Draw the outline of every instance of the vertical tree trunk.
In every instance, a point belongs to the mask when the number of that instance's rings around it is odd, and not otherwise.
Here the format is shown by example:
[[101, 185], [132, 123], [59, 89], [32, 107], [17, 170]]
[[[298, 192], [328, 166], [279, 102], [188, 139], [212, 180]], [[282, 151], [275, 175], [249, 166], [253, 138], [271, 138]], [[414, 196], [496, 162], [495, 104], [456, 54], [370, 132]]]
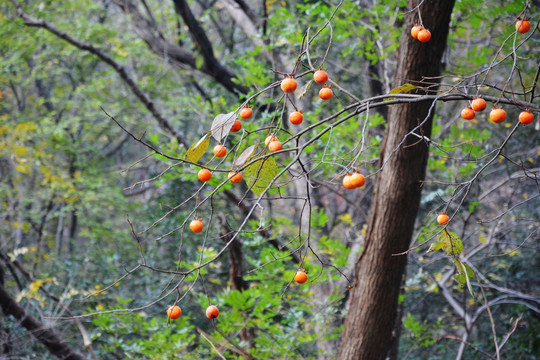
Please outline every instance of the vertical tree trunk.
[[[380, 158], [380, 165], [388, 161], [379, 174], [367, 229], [364, 250], [356, 265], [356, 284], [352, 291], [349, 310], [346, 319], [342, 342], [338, 360], [357, 359], [376, 360], [385, 358], [391, 344], [391, 337], [395, 319], [400, 285], [406, 264], [406, 256], [391, 256], [406, 250], [409, 246], [419, 205], [421, 188], [420, 181], [424, 179], [429, 149], [427, 143], [414, 136], [409, 136], [399, 150], [393, 153], [405, 136], [409, 132], [427, 117], [431, 102], [395, 105], [389, 109], [388, 124]], [[415, 12], [407, 15], [400, 44], [397, 67], [394, 79], [395, 87], [411, 81], [420, 81], [423, 76], [439, 76], [441, 71], [441, 59], [446, 46], [450, 18], [455, 0], [425, 0], [419, 9], [423, 20], [423, 25], [431, 31], [432, 37], [428, 43], [422, 43], [412, 38], [409, 33], [410, 29], [418, 19]], [[431, 133], [432, 113], [417, 134], [429, 137]], [[410, 0], [409, 5], [410, 10], [418, 5], [421, 0]]]
[[[230, 269], [230, 278], [233, 290], [245, 291], [249, 288], [249, 284], [243, 277], [243, 261], [244, 263], [243, 255], [242, 244], [239, 238], [236, 238], [228, 248]], [[224, 243], [229, 243], [234, 235], [234, 231], [233, 230], [226, 221], [225, 216], [219, 216], [219, 220], [220, 224], [223, 229], [220, 235]], [[255, 333], [253, 328], [247, 328], [247, 327], [240, 330], [241, 339], [249, 344], [249, 347], [254, 347], [254, 343]], [[247, 313], [243, 315], [247, 317]]]

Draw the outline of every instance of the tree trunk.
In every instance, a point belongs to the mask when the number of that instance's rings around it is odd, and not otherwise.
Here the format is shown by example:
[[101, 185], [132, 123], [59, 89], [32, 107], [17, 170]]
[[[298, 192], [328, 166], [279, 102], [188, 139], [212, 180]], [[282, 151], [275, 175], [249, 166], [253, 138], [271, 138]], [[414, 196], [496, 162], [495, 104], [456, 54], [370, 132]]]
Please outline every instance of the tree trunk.
[[[424, 178], [429, 149], [427, 143], [416, 136], [409, 136], [399, 149], [394, 152], [406, 135], [418, 125], [426, 119], [421, 129], [416, 131], [417, 135], [430, 137], [433, 111], [428, 115], [431, 102], [395, 105], [389, 109], [388, 125], [381, 151], [380, 166], [385, 164], [378, 177], [367, 230], [364, 250], [356, 265], [356, 284], [352, 291], [349, 310], [346, 319], [342, 342], [338, 359], [363, 359], [376, 360], [385, 358], [390, 346], [398, 302], [398, 295], [407, 260], [406, 256], [392, 256], [408, 249], [410, 242], [419, 205], [421, 189], [421, 182]], [[427, 0], [419, 7], [425, 27], [431, 31], [432, 37], [428, 43], [421, 43], [410, 36], [410, 29], [418, 19], [415, 12], [407, 15], [398, 52], [398, 62], [394, 79], [395, 87], [409, 82], [420, 82], [423, 76], [438, 76], [441, 72], [441, 59], [446, 46], [450, 18], [455, 0], [439, 1]], [[410, 0], [409, 5], [410, 10], [418, 5], [421, 0]]]
[[[230, 269], [230, 278], [233, 289], [243, 292], [249, 288], [249, 284], [243, 277], [243, 255], [242, 244], [238, 236], [230, 245], [228, 248]], [[223, 229], [220, 235], [224, 243], [229, 243], [234, 235], [234, 230], [230, 227], [225, 218], [225, 216], [219, 216], [219, 220], [220, 224]], [[255, 334], [254, 329], [246, 327], [240, 330], [240, 334], [242, 341], [247, 342], [250, 348], [255, 346], [254, 342]], [[244, 313], [246, 319], [248, 315]]]

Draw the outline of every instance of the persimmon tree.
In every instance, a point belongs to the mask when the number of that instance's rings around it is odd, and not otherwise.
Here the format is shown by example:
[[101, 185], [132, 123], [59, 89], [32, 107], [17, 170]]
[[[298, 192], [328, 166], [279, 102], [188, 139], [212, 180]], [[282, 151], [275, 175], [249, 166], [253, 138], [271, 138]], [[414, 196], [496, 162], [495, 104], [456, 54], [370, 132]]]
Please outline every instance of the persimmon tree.
[[[400, 338], [410, 352], [436, 347], [443, 340], [454, 341], [458, 359], [467, 351], [497, 359], [522, 322], [525, 310], [538, 314], [538, 298], [533, 289], [519, 290], [491, 280], [481, 256], [516, 254], [538, 234], [538, 214], [513, 220], [503, 233], [516, 233], [519, 240], [500, 245], [500, 223], [523, 209], [532, 208], [538, 192], [537, 160], [515, 150], [520, 142], [533, 141], [538, 131], [518, 120], [520, 112], [538, 113], [536, 88], [540, 71], [528, 55], [538, 34], [536, 8], [530, 3], [510, 2], [493, 26], [497, 41], [477, 36], [462, 18], [481, 19], [470, 14], [464, 2], [411, 1], [398, 4], [361, 2], [364, 8], [345, 2], [330, 5], [295, 3], [309, 25], [297, 31], [294, 12], [265, 3], [261, 9], [243, 1], [222, 1], [217, 9], [203, 2], [172, 1], [166, 8], [143, 1], [113, 0], [103, 12], [121, 20], [128, 40], [141, 39], [144, 45], [106, 47], [86, 34], [76, 34], [51, 14], [14, 0], [10, 8], [21, 20], [19, 26], [48, 36], [100, 64], [99, 70], [114, 77], [156, 124], [128, 122], [132, 115], [98, 95], [100, 109], [92, 110], [103, 124], [117, 125], [140, 156], [123, 171], [133, 175], [140, 165], [153, 161], [151, 171], [136, 176], [126, 192], [158, 185], [150, 221], [130, 213], [126, 228], [139, 259], [103, 288], [82, 299], [88, 303], [148, 275], [156, 280], [148, 297], [89, 309], [85, 315], [56, 316], [57, 320], [89, 318], [109, 335], [128, 336], [109, 322], [114, 314], [128, 312], [127, 329], [144, 328], [142, 312], [151, 310], [164, 321], [152, 323], [163, 330], [150, 341], [164, 346], [159, 354], [182, 353], [183, 358], [212, 356], [248, 358], [396, 358]], [[403, 326], [410, 339], [400, 335], [402, 318], [413, 283], [425, 285], [424, 295], [440, 291], [439, 301], [462, 322], [454, 335], [442, 335], [407, 314]], [[145, 46], [164, 64], [162, 81], [154, 80], [153, 63], [134, 59], [128, 68], [125, 53], [141, 53]], [[496, 320], [492, 308], [517, 303], [519, 314], [508, 327]], [[125, 351], [150, 357], [149, 342], [130, 339], [133, 348], [103, 345], [103, 352]], [[489, 202], [500, 189], [513, 189], [506, 208], [486, 220], [483, 216], [499, 208]], [[176, 92], [168, 78], [179, 72], [178, 82], [190, 75], [189, 93]], [[492, 341], [471, 344], [472, 331], [481, 328], [480, 317]], [[24, 174], [31, 170], [21, 149], [13, 159], [15, 171]], [[506, 116], [499, 125], [487, 120], [493, 107], [504, 107]], [[225, 14], [234, 28], [229, 38], [217, 16]], [[176, 110], [165, 91], [172, 91], [186, 106]], [[477, 111], [473, 100], [480, 97], [489, 104], [484, 112]], [[181, 308], [178, 320], [167, 319], [166, 309]], [[463, 106], [477, 112], [469, 120], [460, 119]], [[301, 329], [305, 335], [291, 346], [289, 339]], [[500, 184], [489, 177], [502, 171], [507, 173]], [[408, 261], [417, 273], [407, 277], [404, 270]], [[520, 33], [525, 17], [532, 25], [528, 32]], [[440, 225], [435, 220], [442, 211], [450, 217]], [[227, 64], [227, 54], [246, 54]], [[77, 179], [76, 165], [67, 169], [72, 179]], [[189, 330], [173, 335], [167, 326]], [[187, 344], [195, 344], [198, 354], [190, 354]], [[172, 121], [179, 110], [186, 121]], [[164, 349], [173, 338], [177, 348]], [[410, 33], [415, 24], [421, 26], [415, 36]], [[357, 32], [351, 31], [351, 23], [359, 25]], [[366, 72], [370, 80], [357, 81]], [[526, 197], [515, 203], [514, 194]], [[485, 18], [498, 18], [495, 10]], [[222, 89], [230, 94], [216, 98]], [[477, 38], [485, 48], [474, 46]], [[196, 342], [189, 333], [201, 335]], [[13, 204], [11, 214], [21, 210]], [[94, 33], [106, 34], [100, 26]], [[18, 99], [13, 89], [9, 99]]]

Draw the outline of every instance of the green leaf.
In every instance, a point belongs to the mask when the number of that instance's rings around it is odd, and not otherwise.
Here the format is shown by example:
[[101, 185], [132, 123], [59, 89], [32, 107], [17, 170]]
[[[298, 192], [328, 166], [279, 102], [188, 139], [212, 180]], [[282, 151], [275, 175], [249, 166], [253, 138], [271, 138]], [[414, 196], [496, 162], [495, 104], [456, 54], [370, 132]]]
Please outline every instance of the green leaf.
[[453, 261], [456, 266], [459, 273], [463, 273], [467, 275], [470, 278], [474, 278], [475, 276], [474, 270], [467, 264], [466, 263], [462, 263], [459, 259], [454, 259], [454, 261]]
[[187, 151], [185, 158], [185, 160], [192, 162], [195, 162], [199, 161], [206, 151], [208, 147], [210, 142], [210, 138], [207, 133], [196, 143], [190, 146], [190, 147]]
[[449, 255], [459, 255], [463, 248], [463, 244], [458, 235], [452, 232], [451, 232], [445, 230], [438, 235], [438, 241], [444, 243], [442, 249]]
[[439, 241], [431, 244], [427, 252], [428, 253], [437, 251], [443, 248], [445, 244], [445, 242], [443, 241]]
[[410, 91], [418, 88], [418, 86], [413, 85], [409, 83], [407, 83], [403, 85], [395, 88], [390, 91], [389, 94], [393, 94], [404, 93], [410, 92]]
[[260, 196], [266, 188], [278, 173], [278, 169], [276, 161], [271, 157], [267, 157], [269, 158], [259, 160], [247, 167], [245, 171], [245, 176], [244, 178], [247, 184], [254, 193]]
[[474, 297], [474, 292], [472, 288], [472, 286], [470, 282], [470, 279], [475, 277], [475, 274], [472, 268], [468, 265], [464, 263], [457, 259], [454, 259], [454, 263], [457, 269], [459, 274], [455, 275], [454, 277], [460, 284], [461, 285], [467, 284], [467, 287], [472, 297], [473, 295]]
[[[389, 94], [393, 94], [406, 93], [418, 88], [418, 86], [413, 85], [409, 83], [407, 83], [403, 85], [395, 88], [390, 91]], [[384, 100], [387, 101], [393, 100], [393, 98], [388, 98]]]

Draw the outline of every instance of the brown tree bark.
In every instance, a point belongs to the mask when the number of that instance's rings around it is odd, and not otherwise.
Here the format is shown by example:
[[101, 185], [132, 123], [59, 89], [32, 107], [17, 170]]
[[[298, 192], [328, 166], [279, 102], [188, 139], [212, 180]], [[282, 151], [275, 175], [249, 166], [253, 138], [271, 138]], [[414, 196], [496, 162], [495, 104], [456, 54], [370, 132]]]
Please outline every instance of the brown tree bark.
[[[365, 247], [356, 265], [356, 284], [353, 288], [338, 359], [363, 359], [376, 360], [385, 358], [390, 346], [398, 302], [398, 295], [407, 260], [406, 256], [392, 256], [408, 250], [420, 201], [421, 183], [425, 176], [429, 148], [427, 142], [416, 136], [406, 135], [423, 122], [421, 128], [415, 131], [416, 135], [430, 137], [433, 111], [430, 112], [431, 102], [395, 105], [390, 108], [384, 142], [381, 150], [380, 163], [383, 167], [378, 177], [365, 239]], [[410, 36], [410, 29], [418, 19], [414, 12], [407, 15], [398, 52], [398, 60], [394, 81], [395, 86], [413, 82], [421, 82], [424, 76], [440, 76], [442, 56], [446, 47], [446, 43], [454, 0], [439, 1], [425, 0], [419, 8], [423, 21], [423, 25], [431, 31], [432, 37], [428, 43], [421, 43]], [[421, 0], [409, 0], [409, 8], [414, 9]]]

